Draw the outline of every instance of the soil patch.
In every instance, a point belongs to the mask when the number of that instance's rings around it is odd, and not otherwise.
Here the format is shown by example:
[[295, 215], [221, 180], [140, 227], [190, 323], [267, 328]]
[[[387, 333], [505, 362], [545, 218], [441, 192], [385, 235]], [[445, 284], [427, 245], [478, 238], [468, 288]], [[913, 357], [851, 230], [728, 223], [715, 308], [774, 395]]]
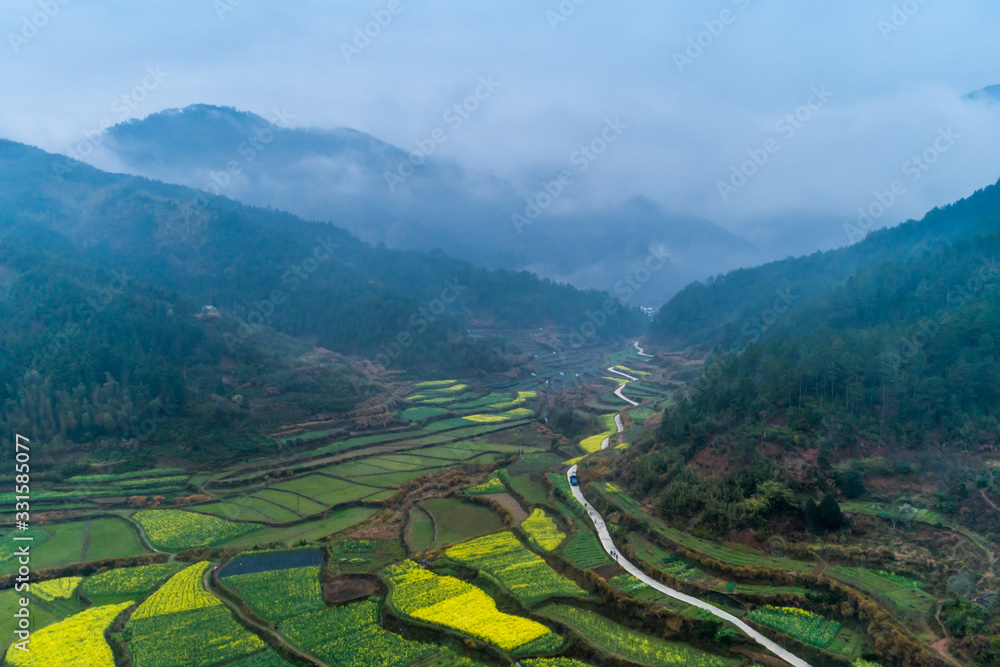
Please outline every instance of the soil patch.
[[528, 518], [528, 513], [521, 506], [516, 499], [506, 492], [502, 494], [492, 494], [485, 497], [496, 501], [508, 511], [513, 517], [515, 525], [518, 525]]
[[369, 597], [378, 592], [381, 586], [377, 577], [370, 575], [346, 575], [324, 582], [322, 591], [324, 601], [329, 605], [336, 605], [355, 600]]

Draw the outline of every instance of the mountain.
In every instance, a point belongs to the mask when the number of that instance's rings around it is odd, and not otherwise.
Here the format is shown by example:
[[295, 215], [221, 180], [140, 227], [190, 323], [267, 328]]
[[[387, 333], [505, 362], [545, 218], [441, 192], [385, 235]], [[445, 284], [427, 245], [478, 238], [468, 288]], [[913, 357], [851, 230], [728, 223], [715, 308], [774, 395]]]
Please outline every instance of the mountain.
[[569, 281], [578, 286], [613, 291], [656, 251], [670, 260], [644, 285], [633, 305], [659, 305], [691, 281], [753, 262], [757, 254], [752, 245], [708, 221], [667, 212], [649, 200], [637, 199], [604, 211], [572, 210], [572, 184], [563, 186], [550, 181], [548, 193], [540, 183], [537, 192], [522, 192], [498, 178], [465, 170], [453, 163], [433, 157], [411, 161], [411, 153], [351, 129], [328, 130], [293, 128], [294, 119], [279, 111], [268, 120], [254, 114], [198, 104], [182, 110], [169, 110], [110, 128], [90, 161], [98, 166], [206, 190], [258, 206], [280, 208], [307, 219], [333, 222], [367, 241], [401, 249], [437, 250], [489, 267], [530, 270], [558, 281]]
[[[681, 344], [717, 345], [700, 374], [622, 455], [591, 463], [584, 472], [629, 499], [632, 507], [652, 508], [678, 539], [717, 539], [734, 550], [716, 560], [698, 560], [731, 580], [756, 576], [774, 586], [769, 570], [780, 561], [740, 560], [743, 548], [765, 550], [776, 543], [793, 559], [818, 560], [815, 571], [856, 587], [863, 571], [897, 578], [927, 597], [921, 612], [905, 609], [878, 583], [865, 589], [888, 614], [875, 624], [874, 611], [854, 614], [892, 665], [923, 666], [940, 662], [919, 635], [932, 619], [952, 633], [953, 645], [982, 665], [997, 665], [1000, 616], [990, 604], [999, 583], [994, 548], [998, 541], [1000, 480], [995, 471], [1000, 423], [1000, 194], [996, 185], [916, 222], [877, 232], [853, 247], [737, 272], [708, 285], [692, 286], [664, 307], [656, 321], [658, 337]], [[850, 618], [852, 606], [830, 585], [809, 600]], [[677, 355], [660, 356], [667, 371], [690, 372]]]
[[[741, 347], [760, 340], [789, 311], [796, 311], [834, 287], [844, 284], [859, 271], [876, 267], [883, 263], [911, 259], [928, 252], [937, 252], [951, 243], [1000, 230], [1000, 186], [994, 185], [952, 205], [932, 210], [921, 221], [910, 221], [893, 228], [870, 232], [862, 241], [843, 248], [780, 261], [753, 268], [737, 270], [710, 280], [689, 285], [664, 305], [655, 317], [649, 335], [658, 342], [679, 348], [693, 345], [705, 349], [734, 346]], [[861, 234], [864, 218], [847, 226]]]
[[[357, 359], [374, 360], [387, 368], [474, 374], [507, 372], [513, 368], [519, 352], [488, 332], [493, 328], [518, 329], [546, 327], [569, 333], [602, 310], [601, 322], [588, 340], [596, 343], [642, 332], [648, 320], [639, 310], [615, 306], [604, 292], [578, 290], [522, 272], [487, 270], [441, 255], [372, 247], [338, 228], [272, 210], [258, 209], [186, 188], [105, 172], [14, 142], [0, 140], [0, 346], [4, 384], [0, 385], [5, 437], [19, 427], [68, 445], [136, 434], [146, 420], [170, 407], [191, 430], [198, 424], [238, 431], [249, 423], [321, 413], [343, 413], [378, 393], [377, 372]], [[487, 337], [467, 335], [471, 325], [486, 330]]]
[[1000, 85], [993, 85], [973, 92], [965, 96], [965, 99], [975, 102], [995, 103], [1000, 102]]

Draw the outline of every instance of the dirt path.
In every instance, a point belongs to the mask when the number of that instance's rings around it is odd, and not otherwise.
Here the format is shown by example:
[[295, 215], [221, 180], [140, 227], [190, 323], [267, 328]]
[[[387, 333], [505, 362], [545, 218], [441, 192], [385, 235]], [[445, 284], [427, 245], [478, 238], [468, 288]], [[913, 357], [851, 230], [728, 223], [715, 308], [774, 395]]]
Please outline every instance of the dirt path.
[[497, 501], [502, 506], [510, 512], [516, 525], [520, 525], [529, 515], [520, 504], [517, 500], [507, 493], [500, 494], [492, 494], [483, 497]]
[[331, 667], [328, 663], [323, 662], [311, 654], [300, 649], [291, 643], [278, 632], [258, 623], [247, 617], [237, 605], [218, 593], [214, 588], [212, 578], [213, 568], [207, 568], [203, 576], [203, 584], [206, 590], [226, 606], [237, 618], [243, 625], [254, 630], [256, 634], [268, 637], [308, 664], [318, 667]]
[[988, 493], [984, 488], [980, 491], [985, 502], [998, 512], [1000, 512], [1000, 508], [990, 497]]

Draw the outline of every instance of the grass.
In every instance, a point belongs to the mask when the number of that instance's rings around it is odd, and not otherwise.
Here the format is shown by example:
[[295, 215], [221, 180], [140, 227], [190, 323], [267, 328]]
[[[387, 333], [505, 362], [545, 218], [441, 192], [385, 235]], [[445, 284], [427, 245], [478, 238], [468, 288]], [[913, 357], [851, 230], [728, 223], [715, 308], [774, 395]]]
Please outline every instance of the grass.
[[825, 574], [864, 592], [883, 604], [890, 604], [896, 613], [918, 623], [931, 616], [936, 605], [936, 598], [924, 591], [918, 582], [891, 575], [887, 576], [879, 571], [856, 567], [833, 566], [827, 569]]
[[549, 604], [537, 610], [538, 614], [557, 621], [573, 629], [588, 642], [604, 652], [647, 667], [659, 667], [673, 665], [683, 665], [689, 667], [727, 667], [742, 664], [738, 661], [725, 659], [678, 642], [671, 642], [636, 632], [593, 612], [562, 604]]
[[90, 561], [137, 556], [147, 553], [140, 540], [134, 528], [122, 519], [110, 518], [92, 520], [89, 527], [88, 544], [83, 560]]
[[449, 410], [446, 408], [424, 406], [406, 409], [402, 414], [403, 419], [410, 422], [419, 422], [429, 418], [448, 414]]
[[490, 509], [454, 498], [424, 500], [420, 505], [433, 519], [438, 531], [437, 545], [455, 544], [470, 538], [478, 537], [503, 530], [504, 525], [499, 516]]
[[511, 487], [518, 493], [524, 497], [529, 503], [536, 504], [544, 503], [547, 499], [548, 493], [539, 480], [540, 476], [536, 473], [525, 473], [518, 475], [511, 475], [510, 480]]
[[781, 632], [807, 644], [823, 649], [828, 648], [840, 632], [841, 626], [838, 622], [828, 621], [821, 616], [802, 609], [787, 607], [780, 608], [768, 606], [755, 609], [748, 614], [747, 618], [759, 624]]
[[433, 521], [428, 513], [416, 504], [410, 511], [406, 532], [407, 542], [415, 552], [423, 552], [429, 549], [434, 545], [435, 539], [435, 533]]
[[223, 546], [237, 548], [251, 548], [276, 542], [289, 546], [301, 540], [309, 542], [346, 530], [368, 519], [377, 510], [369, 508], [348, 508], [333, 511], [327, 517], [290, 527], [275, 528], [265, 527], [260, 531], [230, 540]]

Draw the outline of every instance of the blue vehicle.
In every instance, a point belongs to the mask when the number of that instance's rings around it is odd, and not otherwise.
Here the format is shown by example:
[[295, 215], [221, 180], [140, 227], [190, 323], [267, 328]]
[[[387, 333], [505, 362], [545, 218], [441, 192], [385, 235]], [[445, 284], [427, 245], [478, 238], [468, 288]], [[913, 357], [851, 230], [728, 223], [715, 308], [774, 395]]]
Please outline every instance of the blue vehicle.
[[574, 475], [570, 477], [570, 482], [571, 486], [579, 486], [579, 481], [577, 476], [575, 475]]

